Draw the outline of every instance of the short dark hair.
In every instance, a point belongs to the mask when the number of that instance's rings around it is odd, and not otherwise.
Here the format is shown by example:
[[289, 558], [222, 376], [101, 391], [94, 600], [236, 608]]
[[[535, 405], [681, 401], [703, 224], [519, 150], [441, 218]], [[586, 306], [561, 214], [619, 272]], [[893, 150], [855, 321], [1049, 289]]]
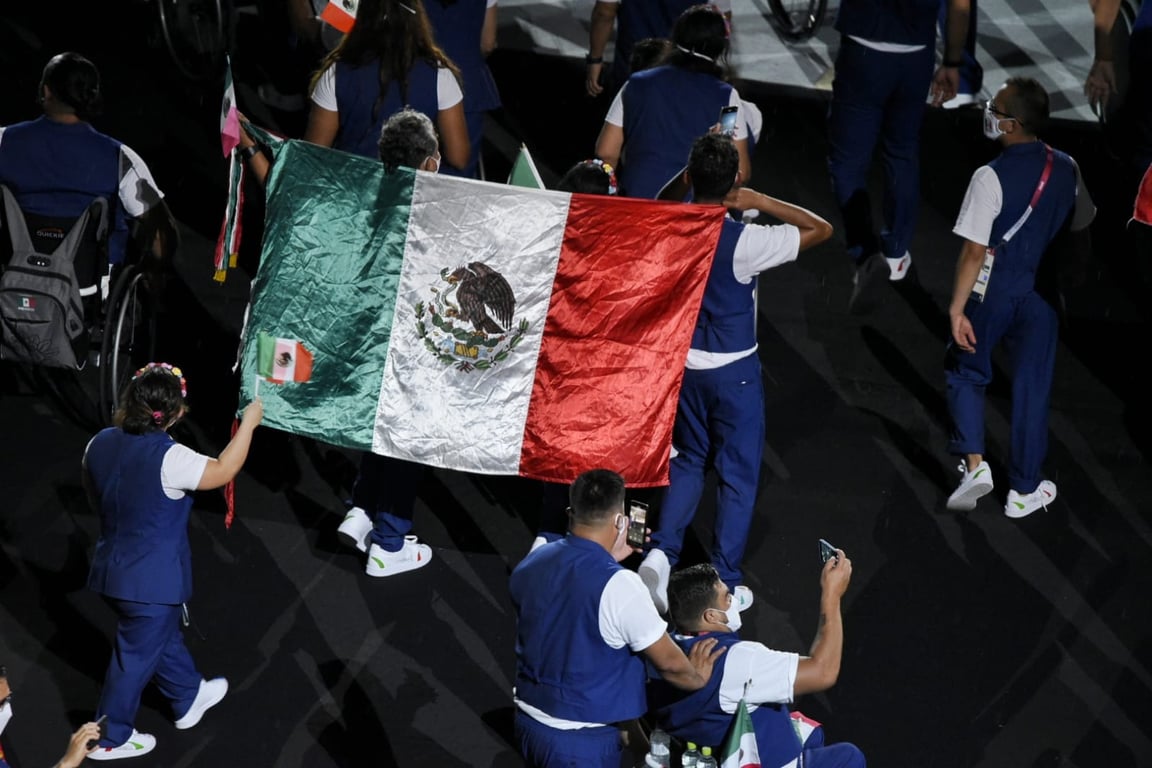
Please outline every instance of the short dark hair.
[[391, 172], [400, 167], [416, 169], [429, 157], [435, 155], [438, 150], [438, 140], [434, 126], [430, 118], [422, 112], [409, 108], [405, 108], [395, 113], [384, 123], [378, 143], [379, 156], [387, 171]]
[[630, 72], [635, 73], [661, 65], [673, 49], [671, 41], [666, 38], [651, 37], [642, 39], [634, 44], [630, 58]]
[[715, 567], [708, 563], [701, 563], [672, 573], [669, 578], [667, 593], [669, 604], [669, 613], [673, 623], [678, 629], [691, 629], [698, 623], [703, 611], [713, 606], [716, 595], [716, 586], [720, 579]]
[[569, 491], [569, 501], [571, 514], [574, 522], [586, 524], [596, 524], [619, 512], [623, 506], [625, 495], [625, 483], [623, 477], [616, 472], [606, 469], [594, 469], [582, 473], [572, 484]]
[[112, 421], [126, 433], [139, 435], [163, 430], [166, 425], [179, 415], [185, 406], [182, 377], [171, 369], [156, 365], [150, 365], [128, 382], [122, 392], [119, 407]]
[[1009, 87], [1004, 96], [1006, 111], [1010, 114], [1031, 134], [1036, 134], [1046, 128], [1050, 114], [1049, 97], [1044, 87], [1035, 78], [1016, 76], [1008, 79], [1004, 84]]
[[556, 190], [577, 193], [605, 195], [615, 194], [614, 177], [605, 167], [604, 163], [593, 160], [585, 160], [576, 164], [567, 171], [557, 184]]
[[729, 136], [719, 133], [708, 133], [695, 140], [691, 150], [688, 163], [688, 171], [693, 190], [693, 197], [697, 200], [722, 200], [729, 192], [734, 184], [739, 168], [739, 158], [734, 141]]
[[697, 4], [683, 11], [674, 23], [671, 35], [672, 48], [667, 58], [667, 63], [694, 71], [704, 72], [719, 77], [725, 77], [729, 47], [729, 23], [717, 6], [709, 4]]
[[40, 83], [39, 96], [43, 97], [43, 87], [47, 86], [56, 100], [70, 107], [80, 120], [87, 120], [100, 113], [102, 106], [99, 71], [91, 61], [75, 52], [63, 52], [53, 57], [44, 67]]

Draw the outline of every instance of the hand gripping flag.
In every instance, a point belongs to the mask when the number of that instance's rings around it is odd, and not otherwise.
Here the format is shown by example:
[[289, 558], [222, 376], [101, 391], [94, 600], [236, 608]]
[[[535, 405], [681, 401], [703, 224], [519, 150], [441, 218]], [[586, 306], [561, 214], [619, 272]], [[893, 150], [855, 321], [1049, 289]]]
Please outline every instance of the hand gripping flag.
[[739, 703], [734, 719], [722, 752], [720, 768], [761, 768], [760, 757], [753, 724], [744, 697]]
[[312, 355], [309, 384], [261, 388], [265, 425], [332, 444], [432, 466], [482, 474], [515, 475], [566, 483], [587, 469], [609, 466], [637, 487], [666, 485], [672, 428], [684, 366], [705, 285], [725, 216], [724, 208], [537, 190], [402, 169], [387, 173], [380, 162], [296, 140], [278, 140], [251, 127], [275, 155], [267, 181], [264, 237], [241, 352], [241, 404], [251, 401], [261, 359], [260, 334], [301, 343]]

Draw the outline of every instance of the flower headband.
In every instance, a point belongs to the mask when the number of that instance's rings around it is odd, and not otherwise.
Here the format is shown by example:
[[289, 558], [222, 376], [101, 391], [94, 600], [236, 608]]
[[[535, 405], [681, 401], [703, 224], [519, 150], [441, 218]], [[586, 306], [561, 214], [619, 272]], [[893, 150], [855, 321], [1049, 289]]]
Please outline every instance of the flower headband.
[[597, 167], [605, 173], [608, 177], [608, 195], [616, 195], [618, 191], [618, 186], [616, 176], [612, 165], [598, 158], [592, 158], [583, 162], [587, 165], [591, 165]]
[[182, 398], [187, 398], [187, 390], [186, 381], [182, 373], [181, 369], [170, 364], [162, 362], [151, 362], [137, 370], [133, 376], [133, 381], [146, 373], [156, 370], [164, 371], [178, 378], [179, 379], [181, 394]]

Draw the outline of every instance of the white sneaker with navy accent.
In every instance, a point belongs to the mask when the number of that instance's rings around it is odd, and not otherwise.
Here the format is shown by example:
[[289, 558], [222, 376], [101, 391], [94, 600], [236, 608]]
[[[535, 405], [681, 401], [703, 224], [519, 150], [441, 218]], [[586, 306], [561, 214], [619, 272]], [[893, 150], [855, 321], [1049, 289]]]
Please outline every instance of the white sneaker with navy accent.
[[355, 547], [362, 552], [368, 552], [368, 539], [373, 526], [373, 522], [364, 509], [354, 506], [348, 510], [344, 519], [337, 530], [338, 535], [344, 543]]
[[180, 730], [192, 728], [199, 723], [206, 711], [220, 702], [228, 692], [228, 681], [221, 677], [210, 680], [202, 680], [197, 695], [188, 711], [174, 723], [175, 728]]
[[87, 759], [98, 761], [103, 761], [123, 759], [141, 756], [150, 752], [155, 748], [157, 741], [153, 735], [139, 732], [134, 729], [131, 735], [122, 745], [114, 747], [98, 747], [87, 755]]
[[1057, 489], [1056, 484], [1048, 480], [1042, 480], [1033, 492], [1026, 494], [1021, 494], [1014, 490], [1009, 491], [1005, 508], [1005, 515], [1011, 518], [1023, 518], [1042, 508], [1046, 508], [1057, 496]]
[[369, 547], [366, 572], [369, 576], [378, 577], [386, 577], [420, 568], [428, 564], [432, 558], [432, 551], [429, 545], [418, 543], [417, 536], [406, 536], [402, 548], [396, 552], [389, 552], [373, 542]]
[[670, 574], [670, 564], [665, 553], [657, 548], [652, 548], [638, 567], [638, 574], [647, 588], [660, 615], [667, 614], [668, 608], [667, 590]]
[[978, 500], [993, 490], [993, 480], [989, 465], [986, 461], [982, 461], [969, 472], [966, 463], [962, 461], [958, 468], [963, 474], [962, 480], [957, 488], [950, 496], [946, 505], [948, 510], [957, 511], [969, 511], [975, 509]]
[[894, 258], [885, 258], [890, 270], [890, 281], [899, 281], [905, 278], [911, 265], [912, 259], [910, 253], [906, 251], [902, 257]]

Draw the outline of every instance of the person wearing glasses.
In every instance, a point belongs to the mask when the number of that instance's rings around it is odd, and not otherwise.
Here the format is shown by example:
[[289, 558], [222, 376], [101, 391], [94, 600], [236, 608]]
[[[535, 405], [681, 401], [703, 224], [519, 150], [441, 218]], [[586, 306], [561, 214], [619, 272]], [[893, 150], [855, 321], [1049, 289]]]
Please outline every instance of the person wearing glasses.
[[1001, 155], [974, 172], [953, 231], [963, 239], [949, 310], [951, 333], [946, 360], [947, 403], [953, 424], [947, 451], [961, 458], [962, 481], [946, 502], [951, 511], [968, 511], [995, 488], [991, 468], [985, 457], [984, 401], [993, 373], [993, 350], [1004, 342], [1012, 384], [1011, 432], [1005, 513], [1010, 518], [1022, 518], [1046, 506], [1057, 497], [1056, 485], [1040, 474], [1047, 451], [1049, 397], [1055, 364], [1058, 324], [1056, 312], [1035, 290], [1037, 269], [1051, 242], [1063, 229], [1081, 230], [1089, 225], [1096, 212], [1073, 158], [1038, 139], [1049, 117], [1049, 97], [1043, 87], [1033, 78], [1013, 77], [1002, 86], [984, 108], [984, 136], [1001, 144]]
[[[80, 726], [71, 736], [64, 755], [54, 764], [53, 768], [78, 768], [95, 746], [94, 742], [100, 738], [100, 725], [96, 722], [89, 722]], [[0, 664], [0, 735], [13, 717], [12, 694], [7, 676], [7, 668]], [[10, 768], [2, 745], [0, 745], [0, 768]]]
[[202, 455], [174, 441], [167, 432], [187, 414], [187, 386], [180, 369], [166, 363], [151, 363], [139, 370], [125, 387], [113, 426], [101, 431], [87, 445], [82, 462], [82, 479], [91, 505], [99, 514], [100, 530], [89, 572], [88, 587], [102, 596], [117, 616], [117, 629], [97, 711], [106, 721], [105, 733], [87, 759], [103, 761], [137, 757], [151, 752], [157, 743], [154, 735], [138, 732], [133, 725], [144, 688], [151, 681], [171, 704], [177, 730], [197, 726], [206, 711], [221, 701], [229, 688], [226, 678], [203, 679], [184, 642], [180, 624], [187, 624], [187, 602], [192, 596], [191, 548], [187, 532], [194, 491], [220, 488], [236, 478], [247, 456], [253, 434], [264, 413], [259, 398], [245, 408], [234, 436], [217, 458]]

